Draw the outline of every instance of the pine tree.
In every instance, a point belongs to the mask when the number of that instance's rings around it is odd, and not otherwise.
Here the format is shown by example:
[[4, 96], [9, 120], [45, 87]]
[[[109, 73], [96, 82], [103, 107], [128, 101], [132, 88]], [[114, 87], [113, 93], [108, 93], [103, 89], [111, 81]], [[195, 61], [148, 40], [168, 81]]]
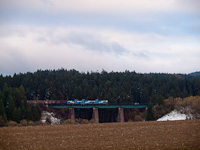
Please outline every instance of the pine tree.
[[0, 99], [0, 117], [1, 115], [4, 120], [4, 122], [7, 122], [7, 117], [5, 112], [4, 105], [2, 99]]
[[24, 104], [23, 109], [24, 107], [24, 119], [28, 119], [28, 106], [29, 106], [26, 99], [25, 101], [24, 99], [24, 103], [22, 104]]
[[38, 105], [34, 106], [31, 107], [32, 119], [33, 121], [37, 121], [40, 120], [41, 116], [41, 111]]
[[162, 95], [159, 95], [156, 99], [156, 101], [159, 106], [164, 105], [164, 99]]
[[154, 116], [152, 106], [153, 108], [151, 101], [148, 105], [146, 117], [147, 122], [148, 121], [153, 121], [154, 120]]
[[7, 99], [6, 112], [7, 118], [8, 120], [12, 120], [13, 118], [13, 114], [15, 106], [15, 104], [11, 95], [9, 95]]
[[26, 118], [29, 122], [29, 120], [33, 120], [31, 108], [29, 106], [26, 113]]
[[13, 115], [13, 119], [12, 120], [17, 122], [18, 124], [20, 122], [21, 118], [21, 112], [20, 108], [17, 108], [15, 107]]
[[20, 85], [19, 90], [21, 100], [27, 100], [26, 93], [23, 85]]

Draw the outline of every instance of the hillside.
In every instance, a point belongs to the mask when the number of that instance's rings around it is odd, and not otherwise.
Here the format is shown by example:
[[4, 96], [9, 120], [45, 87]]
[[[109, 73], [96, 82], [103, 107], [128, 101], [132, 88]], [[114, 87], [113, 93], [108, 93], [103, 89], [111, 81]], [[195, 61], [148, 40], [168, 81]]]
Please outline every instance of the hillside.
[[30, 72], [23, 74], [14, 74], [14, 77], [8, 76], [4, 77], [0, 75], [0, 91], [3, 91], [5, 86], [13, 88], [19, 88], [21, 84], [25, 90], [26, 97], [28, 100], [39, 99], [43, 100], [48, 99], [58, 100], [65, 99], [108, 99], [110, 103], [133, 103], [137, 102], [142, 103], [147, 103], [151, 100], [154, 104], [156, 102], [156, 98], [160, 96], [164, 98], [168, 98], [169, 96], [178, 97], [183, 97], [200, 95], [200, 79], [190, 75], [180, 75], [181, 79], [173, 74], [166, 74], [156, 73], [144, 74], [133, 72], [126, 71], [124, 72], [107, 72], [104, 70], [101, 72], [81, 73], [75, 70], [67, 70], [61, 69], [59, 70], [44, 70], [46, 71], [38, 70], [37, 72], [31, 73]]
[[189, 74], [189, 75], [196, 76], [200, 76], [200, 71], [198, 72], [194, 72]]
[[[137, 103], [142, 104], [152, 103], [162, 105], [164, 99], [171, 97], [178, 97], [182, 98], [190, 96], [195, 96], [200, 95], [200, 79], [190, 75], [175, 76], [174, 74], [161, 74], [157, 73], [144, 74], [126, 71], [124, 72], [106, 72], [104, 69], [100, 74], [99, 72], [81, 73], [75, 70], [67, 70], [62, 69], [58, 70], [44, 70], [46, 71], [39, 70], [33, 73], [15, 74], [12, 76], [0, 76], [0, 121], [5, 122], [12, 120], [20, 123], [21, 120], [31, 120], [36, 121], [40, 120], [41, 114], [41, 109], [37, 106], [27, 104], [27, 100], [57, 100], [80, 99], [107, 99], [110, 104], [133, 104]], [[145, 116], [145, 111], [140, 112], [138, 111], [128, 110], [125, 117], [126, 120], [144, 120]], [[100, 117], [100, 122], [110, 122], [110, 120], [116, 121], [116, 117], [108, 114], [116, 114], [117, 110], [112, 110], [100, 111]], [[171, 107], [166, 109], [156, 107], [155, 119], [157, 119], [171, 108]], [[87, 119], [91, 119], [88, 114], [88, 112], [82, 112], [80, 117]], [[134, 117], [133, 113], [138, 117]]]

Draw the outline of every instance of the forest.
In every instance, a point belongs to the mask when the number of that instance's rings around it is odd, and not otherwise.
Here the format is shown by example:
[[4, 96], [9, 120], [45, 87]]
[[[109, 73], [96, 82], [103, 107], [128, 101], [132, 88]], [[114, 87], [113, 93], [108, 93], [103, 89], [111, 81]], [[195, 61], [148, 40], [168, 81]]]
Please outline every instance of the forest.
[[191, 75], [171, 74], [164, 74], [156, 73], [144, 74], [133, 72], [126, 71], [124, 72], [106, 72], [104, 69], [101, 73], [97, 72], [93, 72], [81, 73], [75, 70], [58, 69], [60, 70], [44, 70], [46, 71], [39, 70], [33, 73], [29, 72], [24, 74], [15, 74], [12, 76], [0, 76], [0, 91], [2, 92], [6, 86], [10, 88], [20, 88], [18, 87], [24, 88], [24, 96], [29, 100], [55, 100], [78, 99], [108, 99], [110, 103], [133, 103], [137, 102], [142, 103], [148, 103], [150, 100], [154, 103], [157, 97], [161, 96], [167, 99], [169, 96], [176, 97], [183, 97], [200, 95], [200, 76]]
[[39, 70], [33, 73], [29, 72], [25, 73], [14, 74], [13, 76], [6, 76], [0, 75], [0, 116], [4, 116], [3, 119], [12, 120], [18, 122], [23, 119], [36, 121], [40, 119], [41, 111], [38, 106], [27, 104], [26, 100], [53, 100], [86, 99], [107, 99], [110, 104], [121, 104], [148, 103], [150, 102], [154, 104], [161, 102], [169, 97], [178, 97], [182, 98], [190, 96], [200, 96], [200, 77], [198, 72], [189, 74], [175, 74], [153, 73], [145, 74], [127, 71], [123, 72], [108, 72], [104, 70], [100, 72], [81, 72], [74, 70], [61, 69], [57, 70]]

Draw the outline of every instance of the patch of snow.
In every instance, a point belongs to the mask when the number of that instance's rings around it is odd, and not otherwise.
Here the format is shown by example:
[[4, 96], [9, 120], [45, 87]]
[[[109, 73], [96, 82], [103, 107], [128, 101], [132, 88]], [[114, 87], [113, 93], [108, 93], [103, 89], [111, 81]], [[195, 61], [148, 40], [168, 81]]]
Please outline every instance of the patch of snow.
[[48, 120], [46, 119], [49, 119], [51, 123], [51, 125], [58, 124], [62, 123], [61, 122], [61, 119], [56, 118], [54, 113], [52, 112], [43, 111], [42, 113], [41, 122], [44, 123]]
[[173, 111], [158, 119], [157, 121], [171, 121], [180, 120], [184, 120], [192, 118], [193, 117], [185, 114], [182, 114], [182, 113], [176, 110]]

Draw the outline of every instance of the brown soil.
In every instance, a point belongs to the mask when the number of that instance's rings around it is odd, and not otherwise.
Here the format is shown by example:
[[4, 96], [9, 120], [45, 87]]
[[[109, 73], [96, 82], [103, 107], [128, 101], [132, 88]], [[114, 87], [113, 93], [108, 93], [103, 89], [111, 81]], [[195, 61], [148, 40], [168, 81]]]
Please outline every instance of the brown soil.
[[120, 149], [131, 150], [129, 149], [136, 150], [142, 149], [151, 150], [167, 150], [171, 149], [175, 150], [179, 149], [190, 150], [194, 149], [195, 150], [200, 149], [200, 120], [188, 120], [184, 121], [158, 122], [140, 122], [118, 123], [91, 124], [73, 125], [38, 126], [30, 127], [4, 127], [0, 128], [0, 150], [21, 150], [26, 149], [30, 150], [34, 149], [47, 150], [60, 150], [65, 149], [69, 150], [71, 149], [78, 150], [76, 149], [91, 150], [103, 149], [122, 150]]

